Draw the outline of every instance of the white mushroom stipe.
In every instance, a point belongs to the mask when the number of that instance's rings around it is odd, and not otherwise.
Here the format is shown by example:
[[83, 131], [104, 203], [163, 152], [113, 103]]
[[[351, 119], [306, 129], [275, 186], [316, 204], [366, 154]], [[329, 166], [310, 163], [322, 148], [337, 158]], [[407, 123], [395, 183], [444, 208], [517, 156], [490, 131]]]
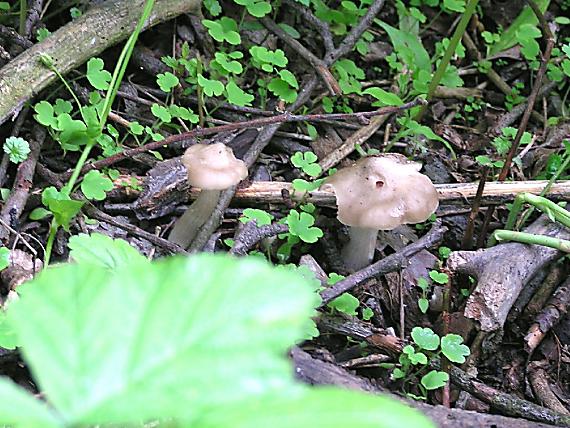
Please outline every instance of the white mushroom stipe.
[[358, 270], [369, 264], [373, 258], [378, 230], [392, 230], [400, 225], [423, 222], [437, 209], [439, 201], [436, 189], [428, 177], [420, 173], [421, 164], [409, 161], [406, 157], [398, 154], [384, 154], [360, 159], [351, 166], [340, 170], [326, 180], [322, 187], [330, 187], [336, 195], [339, 221], [350, 227], [350, 235], [351, 241], [343, 250], [345, 264], [349, 269]]
[[187, 149], [182, 158], [182, 162], [188, 171], [188, 181], [190, 185], [201, 188], [201, 192], [194, 202], [182, 216], [178, 219], [169, 235], [168, 240], [177, 244], [184, 248], [188, 248], [205, 222], [210, 218], [218, 202], [221, 191], [237, 184], [248, 176], [247, 167], [243, 161], [236, 159], [231, 149], [221, 143], [216, 143], [210, 145], [196, 144]]

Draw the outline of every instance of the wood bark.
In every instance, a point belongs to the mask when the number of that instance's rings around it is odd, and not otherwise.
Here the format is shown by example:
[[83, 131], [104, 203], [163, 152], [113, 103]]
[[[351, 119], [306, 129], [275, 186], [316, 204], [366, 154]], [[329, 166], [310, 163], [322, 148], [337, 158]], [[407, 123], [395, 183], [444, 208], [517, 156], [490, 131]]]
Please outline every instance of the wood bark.
[[[63, 75], [82, 64], [87, 60], [128, 37], [132, 33], [143, 10], [144, 0], [109, 0], [91, 9], [79, 18], [72, 21], [59, 29], [41, 42], [35, 44], [0, 69], [0, 124], [4, 123], [11, 115], [16, 115], [26, 101], [55, 81], [58, 77], [39, 61], [40, 53], [51, 57], [57, 70]], [[145, 24], [145, 29], [184, 13], [198, 13], [201, 4], [200, 0], [157, 0], [150, 17]]]

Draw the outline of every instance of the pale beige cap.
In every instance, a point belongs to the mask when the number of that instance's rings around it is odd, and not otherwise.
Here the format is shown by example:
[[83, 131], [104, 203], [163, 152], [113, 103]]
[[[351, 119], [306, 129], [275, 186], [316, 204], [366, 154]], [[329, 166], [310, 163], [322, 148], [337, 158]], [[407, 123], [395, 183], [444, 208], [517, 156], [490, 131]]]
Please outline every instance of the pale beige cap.
[[223, 190], [235, 185], [248, 176], [248, 171], [246, 165], [242, 160], [236, 159], [231, 149], [222, 143], [209, 144], [211, 145], [196, 144], [188, 148], [182, 157], [182, 162], [188, 171], [188, 182], [192, 186], [207, 190]]
[[386, 154], [362, 158], [349, 167], [341, 169], [326, 180], [321, 188], [326, 189], [331, 187], [336, 196], [338, 209], [338, 219], [345, 225], [381, 230], [391, 230], [402, 224], [407, 224], [423, 222], [437, 209], [439, 201], [437, 191], [429, 178], [419, 172], [422, 165], [416, 162], [409, 161], [405, 156], [397, 154]]

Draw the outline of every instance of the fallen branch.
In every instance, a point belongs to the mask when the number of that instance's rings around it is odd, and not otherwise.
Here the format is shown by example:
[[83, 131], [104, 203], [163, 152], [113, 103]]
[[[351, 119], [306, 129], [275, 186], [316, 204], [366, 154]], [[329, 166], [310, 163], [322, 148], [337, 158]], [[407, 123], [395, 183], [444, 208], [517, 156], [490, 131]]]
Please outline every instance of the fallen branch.
[[409, 258], [423, 249], [430, 248], [442, 240], [447, 228], [442, 226], [440, 222], [436, 222], [428, 233], [417, 241], [407, 246], [401, 250], [382, 259], [352, 274], [321, 292], [322, 305], [325, 305], [342, 294], [354, 288], [365, 280], [374, 276], [389, 273], [405, 266], [409, 260]]
[[[402, 401], [410, 406], [418, 409], [429, 418], [440, 428], [478, 428], [501, 427], [534, 428], [548, 428], [552, 425], [530, 422], [524, 419], [517, 419], [496, 415], [480, 413], [458, 409], [448, 409], [442, 406], [434, 406], [415, 401], [409, 401], [390, 394], [391, 398]], [[374, 384], [369, 380], [352, 374], [334, 364], [313, 358], [307, 353], [295, 347], [291, 352], [297, 378], [306, 383], [313, 385], [334, 385], [349, 389], [375, 393], [388, 394], [384, 390]]]
[[[536, 273], [550, 263], [562, 256], [561, 252], [552, 248], [536, 245], [530, 245], [518, 243], [507, 243], [475, 251], [462, 251], [452, 252], [448, 259], [447, 267], [454, 272], [474, 276], [477, 280], [477, 286], [469, 297], [465, 309], [465, 316], [479, 321], [482, 330], [487, 332], [502, 329], [508, 314], [522, 289]], [[562, 239], [570, 239], [570, 231], [561, 224], [551, 222], [546, 216], [542, 216], [524, 231], [528, 233], [549, 236], [555, 236]]]
[[[4, 123], [11, 115], [16, 115], [24, 103], [56, 80], [57, 76], [39, 61], [40, 54], [51, 56], [59, 73], [64, 74], [84, 63], [87, 59], [98, 54], [109, 47], [130, 36], [143, 10], [144, 0], [115, 0], [103, 2], [100, 6], [91, 9], [79, 18], [62, 27], [41, 42], [37, 43], [0, 69], [0, 124]], [[201, 2], [196, 0], [157, 0], [152, 13], [144, 28], [148, 28], [184, 13], [200, 10]]]

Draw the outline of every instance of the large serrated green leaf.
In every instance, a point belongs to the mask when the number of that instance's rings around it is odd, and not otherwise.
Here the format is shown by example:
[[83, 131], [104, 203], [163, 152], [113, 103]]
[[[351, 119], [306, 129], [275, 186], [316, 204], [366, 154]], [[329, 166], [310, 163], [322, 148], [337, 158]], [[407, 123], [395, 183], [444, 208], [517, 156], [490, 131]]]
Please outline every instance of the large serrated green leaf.
[[0, 425], [4, 427], [23, 428], [53, 428], [61, 426], [60, 422], [49, 408], [43, 403], [36, 399], [29, 393], [6, 378], [0, 377]]
[[296, 390], [285, 354], [288, 347], [303, 336], [305, 323], [319, 299], [302, 277], [284, 269], [276, 270], [264, 263], [252, 260], [239, 260], [203, 254], [187, 259], [175, 258], [153, 264], [145, 263], [133, 264], [114, 272], [95, 266], [73, 265], [51, 268], [33, 281], [21, 287], [22, 298], [13, 304], [8, 312], [22, 345], [24, 355], [37, 381], [49, 400], [69, 424], [124, 423], [178, 415], [193, 418], [232, 403], [275, 390]]

